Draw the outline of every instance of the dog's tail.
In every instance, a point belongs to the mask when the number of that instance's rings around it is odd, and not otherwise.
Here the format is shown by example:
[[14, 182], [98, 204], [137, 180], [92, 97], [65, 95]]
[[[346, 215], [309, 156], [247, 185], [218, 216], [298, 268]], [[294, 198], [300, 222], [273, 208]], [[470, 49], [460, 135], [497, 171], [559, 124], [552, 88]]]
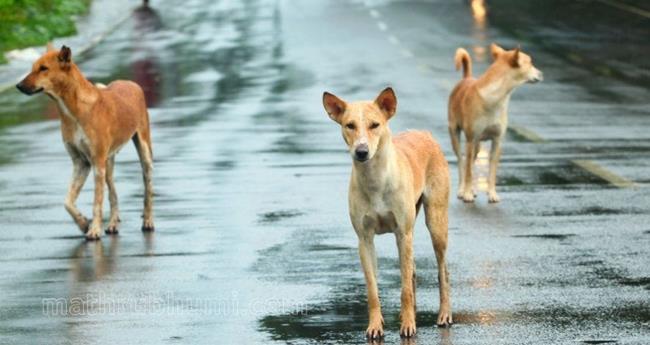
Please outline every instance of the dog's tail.
[[456, 70], [460, 69], [462, 64], [463, 72], [463, 78], [468, 78], [472, 76], [472, 65], [471, 58], [469, 54], [466, 50], [462, 48], [457, 48], [455, 55], [455, 64]]

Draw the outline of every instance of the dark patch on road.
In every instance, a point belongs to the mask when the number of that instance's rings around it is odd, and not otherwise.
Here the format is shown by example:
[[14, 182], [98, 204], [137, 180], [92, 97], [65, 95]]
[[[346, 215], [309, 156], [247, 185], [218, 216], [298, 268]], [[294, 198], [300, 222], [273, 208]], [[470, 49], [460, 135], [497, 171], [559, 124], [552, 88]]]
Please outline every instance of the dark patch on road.
[[304, 213], [300, 211], [296, 210], [282, 210], [276, 211], [269, 212], [259, 215], [259, 223], [269, 223], [276, 222], [288, 218], [292, 218], [303, 215]]
[[222, 171], [232, 170], [232, 169], [236, 167], [236, 162], [233, 160], [222, 160], [215, 162], [214, 165], [215, 170]]
[[321, 244], [317, 244], [309, 247], [308, 251], [334, 251], [351, 250], [355, 250], [355, 248], [348, 247], [342, 246], [327, 245]]
[[511, 237], [518, 238], [535, 238], [546, 239], [559, 240], [563, 240], [576, 236], [575, 234], [528, 234], [524, 235], [514, 235]]
[[582, 343], [587, 344], [599, 344], [614, 343], [618, 343], [618, 341], [616, 340], [609, 340], [599, 339], [597, 340], [585, 340], [581, 341]]
[[635, 209], [614, 209], [605, 207], [597, 206], [591, 206], [580, 209], [556, 210], [549, 212], [542, 213], [543, 216], [572, 216], [595, 215], [608, 215], [631, 214], [637, 214], [642, 211]]
[[578, 184], [607, 184], [607, 181], [593, 175], [574, 165], [562, 162], [549, 166], [541, 166], [527, 160], [521, 161], [527, 165], [504, 171], [498, 178], [497, 184], [501, 186], [541, 185], [560, 186], [564, 186]]

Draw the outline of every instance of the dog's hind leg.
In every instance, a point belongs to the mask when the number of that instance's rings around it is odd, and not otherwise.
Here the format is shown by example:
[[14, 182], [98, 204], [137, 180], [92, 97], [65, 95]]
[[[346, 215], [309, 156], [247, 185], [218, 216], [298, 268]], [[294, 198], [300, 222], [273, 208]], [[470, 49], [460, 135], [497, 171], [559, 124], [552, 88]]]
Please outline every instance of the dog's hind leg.
[[114, 182], [113, 174], [114, 170], [114, 165], [115, 157], [113, 156], [107, 160], [106, 169], [106, 182], [108, 189], [109, 194], [110, 212], [109, 224], [106, 230], [106, 234], [118, 234], [118, 226], [120, 221], [119, 216], [118, 201], [117, 194]]
[[85, 217], [82, 214], [76, 206], [76, 201], [83, 186], [90, 172], [90, 164], [86, 161], [82, 159], [74, 149], [70, 148], [68, 150], [72, 158], [73, 164], [73, 172], [67, 195], [65, 199], [65, 208], [71, 216], [82, 232], [87, 233], [89, 225], [89, 220]]
[[438, 276], [440, 300], [440, 307], [437, 320], [437, 325], [443, 327], [453, 324], [451, 308], [449, 275], [446, 262], [446, 252], [448, 240], [448, 188], [447, 191], [441, 190], [433, 190], [424, 202], [426, 224], [431, 236], [438, 266]]
[[463, 173], [463, 184], [464, 188], [462, 192], [462, 200], [465, 202], [473, 202], [475, 197], [473, 189], [472, 171], [473, 167], [474, 160], [471, 158], [475, 157], [475, 152], [479, 146], [476, 141], [471, 139], [470, 137], [466, 137], [465, 154]]
[[143, 178], [145, 193], [143, 219], [142, 231], [154, 231], [153, 214], [153, 184], [152, 180], [153, 176], [153, 162], [151, 142], [148, 128], [138, 132], [134, 135], [133, 140], [137, 150], [142, 168]]
[[457, 164], [459, 176], [458, 182], [459, 184], [457, 198], [462, 199], [465, 187], [464, 182], [464, 174], [463, 170], [464, 168], [462, 151], [461, 142], [461, 132], [460, 128], [456, 127], [449, 127], [449, 132], [451, 139], [452, 147], [457, 159]]
[[381, 313], [381, 309], [376, 278], [377, 274], [377, 266], [373, 235], [359, 237], [359, 254], [361, 263], [363, 270], [367, 288], [367, 297], [368, 303], [369, 323], [366, 332], [367, 339], [378, 339], [383, 337], [383, 318]]
[[488, 198], [490, 203], [496, 203], [500, 201], [500, 199], [496, 191], [496, 177], [497, 169], [499, 162], [501, 154], [501, 142], [502, 138], [499, 137], [492, 140], [491, 149], [489, 160], [489, 166], [488, 189]]

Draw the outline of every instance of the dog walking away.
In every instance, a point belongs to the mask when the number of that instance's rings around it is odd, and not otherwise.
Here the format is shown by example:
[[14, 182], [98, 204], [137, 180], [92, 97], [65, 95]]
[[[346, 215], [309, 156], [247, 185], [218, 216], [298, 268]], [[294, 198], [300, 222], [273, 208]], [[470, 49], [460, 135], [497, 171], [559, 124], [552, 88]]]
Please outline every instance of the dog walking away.
[[[501, 153], [501, 145], [507, 128], [508, 118], [507, 110], [510, 97], [515, 88], [525, 83], [535, 83], [543, 80], [543, 73], [533, 66], [531, 57], [517, 49], [506, 51], [495, 44], [491, 44], [491, 52], [494, 62], [480, 78], [476, 79], [472, 78], [472, 61], [466, 49], [460, 48], [456, 51], [455, 58], [456, 69], [463, 68], [463, 78], [454, 88], [449, 98], [448, 109], [448, 124], [453, 149], [457, 157], [459, 176], [458, 198], [466, 202], [474, 202], [475, 194], [472, 185], [472, 168], [480, 147], [480, 141], [492, 140], [489, 158], [488, 197], [490, 203], [495, 203], [501, 201], [496, 191], [496, 172]], [[465, 133], [465, 154], [463, 158], [460, 140], [461, 131]]]
[[440, 308], [437, 320], [439, 326], [451, 325], [450, 289], [445, 254], [447, 246], [448, 226], [449, 175], [447, 162], [439, 146], [427, 131], [408, 131], [393, 137], [387, 123], [396, 114], [397, 100], [392, 88], [386, 88], [374, 101], [346, 102], [327, 92], [323, 96], [323, 104], [331, 119], [338, 123], [353, 160], [349, 191], [349, 211], [352, 224], [358, 237], [359, 253], [367, 287], [369, 323], [366, 333], [368, 338], [374, 339], [383, 337], [383, 320], [377, 286], [377, 264], [374, 243], [374, 235], [392, 232], [396, 236], [401, 272], [401, 320], [400, 335], [410, 337], [416, 333], [415, 310], [415, 270], [413, 254], [413, 228], [419, 209], [423, 206], [438, 265], [438, 277], [440, 288]]
[[[117, 195], [113, 179], [114, 157], [121, 147], [131, 139], [134, 143], [140, 158], [145, 188], [144, 209], [142, 231], [153, 231], [152, 200], [153, 196], [152, 181], [153, 160], [148, 114], [143, 91], [137, 84], [129, 81], [115, 81], [106, 86], [95, 86], [85, 78], [71, 58], [71, 50], [64, 45], [58, 52], [49, 45], [47, 52], [34, 63], [31, 71], [16, 87], [29, 96], [43, 91], [56, 102], [61, 114], [61, 126], [63, 142], [73, 162], [73, 174], [64, 206], [88, 240], [95, 240], [100, 238], [102, 226], [102, 207], [104, 195], [104, 182], [108, 187], [110, 210], [110, 216], [106, 234], [114, 234], [118, 232], [119, 217]], [[76, 206], [75, 202], [92, 167], [95, 179], [95, 189], [92, 221], [85, 218]]]

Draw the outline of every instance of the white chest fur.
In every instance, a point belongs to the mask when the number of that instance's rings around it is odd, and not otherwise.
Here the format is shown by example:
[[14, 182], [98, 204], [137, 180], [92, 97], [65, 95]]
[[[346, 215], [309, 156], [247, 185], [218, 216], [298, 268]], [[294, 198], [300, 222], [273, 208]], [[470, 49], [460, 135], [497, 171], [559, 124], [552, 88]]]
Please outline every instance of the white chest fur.
[[73, 146], [77, 151], [85, 156], [86, 160], [91, 161], [92, 153], [90, 149], [91, 148], [90, 141], [88, 137], [76, 118], [72, 113], [63, 100], [59, 97], [55, 95], [51, 95], [57, 103], [62, 115], [73, 121], [75, 125], [74, 131], [72, 137], [72, 141], [68, 143], [68, 144]]

